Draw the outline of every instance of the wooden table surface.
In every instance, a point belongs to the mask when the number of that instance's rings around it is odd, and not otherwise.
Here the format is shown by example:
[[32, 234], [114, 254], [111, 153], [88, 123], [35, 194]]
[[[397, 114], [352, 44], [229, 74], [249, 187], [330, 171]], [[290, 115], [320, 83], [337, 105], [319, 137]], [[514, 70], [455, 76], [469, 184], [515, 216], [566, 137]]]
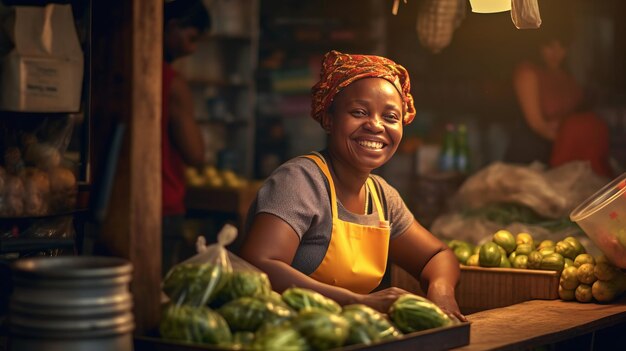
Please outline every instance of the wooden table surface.
[[505, 307], [478, 312], [467, 316], [471, 323], [470, 344], [453, 350], [516, 350], [551, 344], [618, 325], [624, 325], [624, 333], [626, 333], [626, 296], [611, 304], [581, 303], [572, 301], [568, 302], [560, 300], [533, 300]]

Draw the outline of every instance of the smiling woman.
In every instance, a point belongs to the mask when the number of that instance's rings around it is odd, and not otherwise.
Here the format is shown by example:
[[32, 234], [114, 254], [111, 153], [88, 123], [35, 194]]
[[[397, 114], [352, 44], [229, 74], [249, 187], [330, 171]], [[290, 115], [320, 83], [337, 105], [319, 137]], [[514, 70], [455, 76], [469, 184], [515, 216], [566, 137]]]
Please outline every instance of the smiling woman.
[[267, 273], [275, 290], [282, 291], [293, 286], [316, 290], [343, 305], [361, 303], [386, 313], [392, 303], [407, 292], [395, 287], [379, 287], [389, 261], [396, 263], [421, 281], [428, 298], [463, 321], [454, 297], [459, 275], [459, 266], [453, 253], [414, 219], [398, 192], [383, 179], [370, 173], [386, 163], [394, 154], [402, 138], [403, 126], [411, 122], [415, 114], [408, 73], [403, 67], [384, 57], [364, 55], [350, 55], [332, 51], [325, 55], [319, 81], [312, 89], [312, 116], [328, 134], [327, 149], [290, 160], [276, 169], [260, 189], [249, 211], [245, 241], [241, 250], [241, 256]]

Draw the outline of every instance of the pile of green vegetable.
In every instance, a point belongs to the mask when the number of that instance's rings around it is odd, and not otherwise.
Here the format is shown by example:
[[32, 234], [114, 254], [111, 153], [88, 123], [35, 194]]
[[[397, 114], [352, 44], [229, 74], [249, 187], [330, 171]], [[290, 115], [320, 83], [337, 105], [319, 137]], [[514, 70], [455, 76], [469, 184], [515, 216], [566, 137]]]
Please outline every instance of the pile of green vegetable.
[[236, 350], [327, 350], [355, 344], [370, 344], [400, 338], [403, 334], [452, 324], [452, 320], [433, 303], [419, 296], [408, 294], [398, 299], [392, 306], [387, 315], [361, 304], [341, 306], [336, 302], [312, 290], [294, 287], [285, 290], [282, 294], [273, 291], [266, 274], [258, 271], [234, 271], [222, 270], [218, 264], [183, 264], [178, 266], [167, 275], [163, 285], [164, 291], [173, 301], [164, 309], [160, 325], [161, 338], [196, 344], [216, 345], [221, 348]]

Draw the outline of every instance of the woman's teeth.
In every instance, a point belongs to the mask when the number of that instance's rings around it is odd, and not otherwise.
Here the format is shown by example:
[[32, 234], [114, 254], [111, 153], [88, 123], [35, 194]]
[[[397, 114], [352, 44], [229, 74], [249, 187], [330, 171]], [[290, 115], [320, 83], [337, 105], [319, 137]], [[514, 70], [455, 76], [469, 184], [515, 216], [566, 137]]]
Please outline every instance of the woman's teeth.
[[380, 149], [383, 147], [383, 143], [382, 142], [366, 141], [358, 141], [359, 145], [360, 145], [367, 148], [374, 149]]

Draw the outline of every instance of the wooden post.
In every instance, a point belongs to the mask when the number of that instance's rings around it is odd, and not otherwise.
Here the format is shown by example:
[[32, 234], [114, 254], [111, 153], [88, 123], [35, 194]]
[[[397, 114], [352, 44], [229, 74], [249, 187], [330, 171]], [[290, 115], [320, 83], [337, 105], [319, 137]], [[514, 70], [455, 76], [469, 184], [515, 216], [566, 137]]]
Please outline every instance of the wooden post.
[[105, 168], [104, 161], [109, 150], [113, 127], [118, 123], [125, 124], [125, 133], [107, 213], [96, 234], [94, 253], [127, 258], [133, 263], [134, 271], [131, 287], [134, 297], [135, 335], [142, 335], [156, 327], [159, 319], [161, 268], [161, 155], [160, 148], [163, 0], [112, 0], [102, 1], [92, 0], [91, 62], [92, 72], [91, 90], [92, 152], [92, 168], [95, 184]]

